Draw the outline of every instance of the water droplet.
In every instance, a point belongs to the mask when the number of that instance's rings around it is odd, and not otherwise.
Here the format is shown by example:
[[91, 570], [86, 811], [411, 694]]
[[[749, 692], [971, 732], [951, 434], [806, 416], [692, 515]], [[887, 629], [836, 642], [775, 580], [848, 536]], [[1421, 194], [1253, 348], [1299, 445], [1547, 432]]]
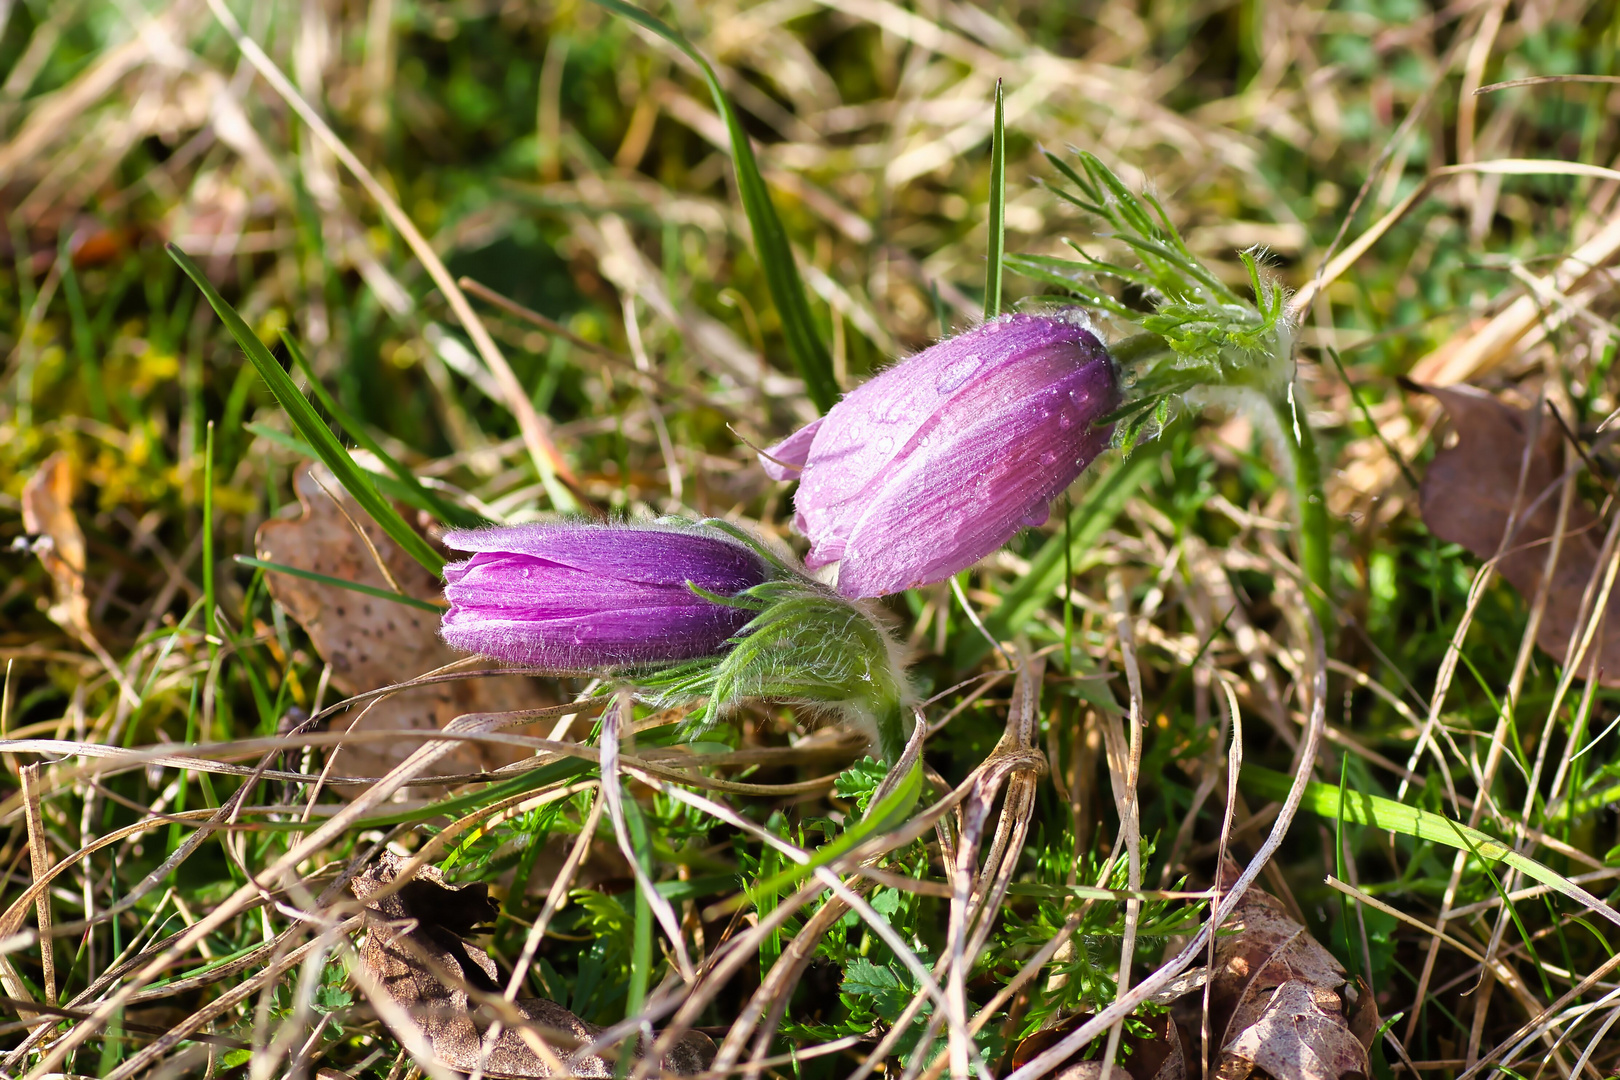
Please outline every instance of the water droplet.
[[936, 390], [942, 395], [952, 393], [976, 373], [982, 362], [982, 358], [976, 354], [963, 357], [949, 365], [940, 375], [936, 383]]
[[1061, 409], [1058, 414], [1058, 421], [1060, 430], [1068, 430], [1075, 424], [1075, 416], [1069, 409]]
[[1060, 455], [1055, 451], [1049, 450], [1040, 454], [1038, 460], [1042, 466], [1052, 466], [1058, 462]]
[[885, 435], [878, 440], [876, 446], [879, 454], [887, 456], [893, 453], [894, 447], [894, 439], [890, 436]]
[[1025, 514], [1021, 521], [1021, 525], [1027, 527], [1037, 527], [1045, 523], [1049, 516], [1049, 508], [1047, 504], [1042, 503]]

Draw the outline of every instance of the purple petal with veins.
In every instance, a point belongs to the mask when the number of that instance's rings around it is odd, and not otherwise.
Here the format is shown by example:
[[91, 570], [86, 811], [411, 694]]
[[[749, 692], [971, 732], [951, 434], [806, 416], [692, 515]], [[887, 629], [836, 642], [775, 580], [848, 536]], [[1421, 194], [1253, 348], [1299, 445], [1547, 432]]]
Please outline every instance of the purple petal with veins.
[[873, 596], [943, 580], [1000, 547], [1022, 527], [1045, 522], [1050, 504], [1108, 444], [1111, 431], [1095, 422], [1118, 407], [1119, 395], [1112, 363], [1098, 339], [1085, 326], [1059, 318], [1015, 314], [994, 320], [905, 360], [849, 394], [824, 417], [778, 445], [802, 463], [794, 526], [812, 541], [806, 564], [813, 568], [841, 561], [838, 591], [850, 597]]
[[689, 582], [718, 595], [732, 595], [767, 580], [769, 570], [755, 552], [728, 537], [688, 527], [546, 524], [453, 531], [444, 536], [448, 547], [473, 553], [469, 559], [445, 566], [446, 596], [451, 604], [440, 629], [448, 644], [509, 662], [562, 670], [593, 669], [674, 662], [715, 654], [753, 616], [751, 611], [716, 603], [692, 592]]

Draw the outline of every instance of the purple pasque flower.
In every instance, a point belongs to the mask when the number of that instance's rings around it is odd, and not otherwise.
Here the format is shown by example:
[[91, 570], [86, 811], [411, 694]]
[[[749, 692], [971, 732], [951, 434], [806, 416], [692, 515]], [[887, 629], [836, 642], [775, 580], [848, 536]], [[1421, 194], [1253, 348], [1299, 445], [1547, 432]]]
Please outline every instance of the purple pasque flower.
[[726, 597], [765, 582], [772, 575], [765, 561], [747, 546], [711, 528], [667, 525], [538, 524], [451, 531], [443, 539], [449, 548], [473, 553], [469, 560], [445, 565], [446, 596], [451, 606], [442, 621], [441, 633], [449, 645], [514, 663], [563, 670], [627, 667], [689, 660], [717, 653], [756, 614], [753, 610], [719, 604], [694, 592], [689, 585]]
[[849, 393], [831, 410], [760, 456], [767, 473], [777, 479], [799, 479], [794, 526], [812, 542], [805, 564], [812, 569], [839, 561], [838, 591], [849, 598], [873, 597], [943, 580], [999, 548], [1021, 528], [1045, 522], [1050, 500], [1068, 487], [1109, 442], [1112, 428], [1096, 424], [1121, 402], [1113, 364], [1099, 339], [1077, 318], [1017, 314], [998, 317], [901, 362]]

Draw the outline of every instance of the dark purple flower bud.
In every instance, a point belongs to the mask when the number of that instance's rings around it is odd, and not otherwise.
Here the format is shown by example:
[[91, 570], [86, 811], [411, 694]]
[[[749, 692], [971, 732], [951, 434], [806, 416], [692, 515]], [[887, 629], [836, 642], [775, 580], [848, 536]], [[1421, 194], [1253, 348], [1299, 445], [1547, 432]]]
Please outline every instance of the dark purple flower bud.
[[848, 597], [873, 597], [943, 580], [999, 548], [1022, 527], [1045, 522], [1050, 500], [1068, 487], [1109, 442], [1112, 429], [1095, 425], [1121, 402], [1113, 365], [1099, 339], [1076, 320], [1023, 314], [1000, 317], [915, 355], [850, 392], [831, 411], [761, 455], [766, 472], [777, 479], [799, 479], [794, 524], [813, 543], [805, 564], [812, 569], [840, 561], [838, 591]]
[[444, 539], [447, 547], [474, 553], [469, 560], [445, 565], [446, 597], [452, 605], [442, 620], [442, 637], [453, 646], [514, 663], [565, 670], [621, 667], [689, 660], [714, 654], [755, 615], [755, 611], [718, 604], [695, 593], [687, 584], [727, 597], [762, 583], [771, 576], [765, 561], [743, 544], [706, 528], [654, 525], [539, 524], [448, 532]]

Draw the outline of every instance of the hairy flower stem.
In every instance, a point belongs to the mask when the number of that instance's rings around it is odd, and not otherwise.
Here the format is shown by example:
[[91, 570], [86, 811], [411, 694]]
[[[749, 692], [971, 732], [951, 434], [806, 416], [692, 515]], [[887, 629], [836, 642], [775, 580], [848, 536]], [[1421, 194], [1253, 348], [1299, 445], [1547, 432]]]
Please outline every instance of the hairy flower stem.
[[[1332, 624], [1331, 531], [1322, 484], [1322, 473], [1315, 438], [1293, 384], [1288, 342], [1283, 344], [1262, 363], [1209, 363], [1203, 366], [1166, 364], [1179, 358], [1162, 336], [1149, 332], [1128, 337], [1110, 346], [1111, 355], [1139, 396], [1148, 397], [1181, 379], [1187, 384], [1186, 399], [1196, 404], [1214, 404], [1248, 413], [1259, 431], [1266, 432], [1281, 465], [1290, 473], [1294, 490], [1299, 564], [1305, 578], [1306, 597], [1325, 632]], [[1155, 371], [1161, 364], [1171, 373], [1167, 376]], [[1254, 415], [1269, 408], [1271, 416]]]
[[1307, 599], [1324, 631], [1334, 625], [1331, 607], [1332, 588], [1330, 554], [1331, 530], [1322, 483], [1321, 467], [1314, 436], [1303, 409], [1292, 392], [1291, 386], [1284, 393], [1270, 398], [1279, 431], [1279, 440], [1292, 466], [1298, 533], [1299, 563], [1304, 574]]

